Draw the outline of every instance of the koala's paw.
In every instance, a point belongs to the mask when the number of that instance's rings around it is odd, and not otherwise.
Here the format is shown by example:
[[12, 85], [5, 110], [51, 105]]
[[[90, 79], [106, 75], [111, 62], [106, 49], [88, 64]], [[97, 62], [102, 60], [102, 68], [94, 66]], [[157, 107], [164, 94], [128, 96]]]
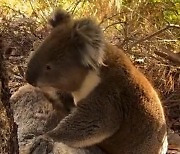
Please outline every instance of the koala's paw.
[[32, 144], [32, 145], [29, 150], [29, 154], [53, 154], [53, 144], [54, 144], [52, 140], [53, 139], [49, 139], [51, 138], [44, 136], [46, 135], [42, 135], [38, 137], [37, 136], [37, 140], [36, 138], [35, 140]]

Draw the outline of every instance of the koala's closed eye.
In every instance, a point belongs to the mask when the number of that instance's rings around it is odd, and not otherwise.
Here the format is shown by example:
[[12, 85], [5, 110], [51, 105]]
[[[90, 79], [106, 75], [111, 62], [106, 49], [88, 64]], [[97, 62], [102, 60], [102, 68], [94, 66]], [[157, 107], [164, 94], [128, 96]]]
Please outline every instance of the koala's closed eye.
[[52, 69], [52, 66], [49, 64], [46, 64], [45, 68], [48, 72], [49, 71]]

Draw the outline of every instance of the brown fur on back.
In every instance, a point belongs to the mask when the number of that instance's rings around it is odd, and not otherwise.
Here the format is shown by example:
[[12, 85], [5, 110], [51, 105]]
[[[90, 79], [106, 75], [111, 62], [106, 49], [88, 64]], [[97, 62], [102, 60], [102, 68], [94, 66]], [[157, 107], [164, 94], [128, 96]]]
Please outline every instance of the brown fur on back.
[[[113, 108], [119, 115], [119, 119], [118, 121], [121, 125], [118, 131], [111, 137], [105, 140], [99, 144], [101, 148], [111, 154], [126, 154], [130, 153], [137, 154], [141, 154], [156, 153], [161, 150], [158, 148], [161, 147], [166, 140], [166, 125], [163, 111], [162, 106], [157, 94], [152, 86], [142, 73], [136, 69], [125, 54], [120, 50], [112, 46], [107, 44], [105, 62], [106, 66], [102, 66], [100, 70], [100, 77], [102, 81], [92, 93], [85, 99], [78, 103], [80, 106], [89, 103], [88, 99], [91, 98], [91, 107], [97, 108], [97, 106], [101, 106], [109, 108]], [[117, 114], [115, 113], [107, 113], [107, 118], [113, 114]]]

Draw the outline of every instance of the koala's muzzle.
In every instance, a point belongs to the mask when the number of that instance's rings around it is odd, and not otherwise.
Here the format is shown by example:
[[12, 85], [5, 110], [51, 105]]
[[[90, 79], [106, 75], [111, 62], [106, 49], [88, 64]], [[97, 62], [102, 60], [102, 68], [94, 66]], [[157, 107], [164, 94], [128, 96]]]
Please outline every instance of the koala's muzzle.
[[39, 69], [40, 65], [38, 64], [31, 63], [33, 62], [31, 60], [28, 64], [27, 69], [25, 74], [25, 78], [28, 83], [34, 86], [38, 85], [37, 84], [37, 82], [39, 75], [40, 71], [39, 73], [40, 70]]
[[36, 80], [35, 75], [32, 74], [28, 71], [26, 71], [25, 78], [28, 83], [34, 86], [36, 85]]

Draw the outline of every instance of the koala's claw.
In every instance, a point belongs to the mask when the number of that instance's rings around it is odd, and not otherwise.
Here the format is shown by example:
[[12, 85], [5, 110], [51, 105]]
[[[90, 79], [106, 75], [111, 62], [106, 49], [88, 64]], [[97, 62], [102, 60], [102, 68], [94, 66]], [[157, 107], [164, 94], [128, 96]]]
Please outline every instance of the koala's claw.
[[40, 136], [36, 139], [35, 140], [31, 147], [29, 151], [29, 154], [40, 154], [38, 153], [46, 154], [50, 154], [50, 153], [52, 154], [53, 152], [52, 153], [53, 149], [53, 141], [50, 139], [42, 135], [43, 136]]

